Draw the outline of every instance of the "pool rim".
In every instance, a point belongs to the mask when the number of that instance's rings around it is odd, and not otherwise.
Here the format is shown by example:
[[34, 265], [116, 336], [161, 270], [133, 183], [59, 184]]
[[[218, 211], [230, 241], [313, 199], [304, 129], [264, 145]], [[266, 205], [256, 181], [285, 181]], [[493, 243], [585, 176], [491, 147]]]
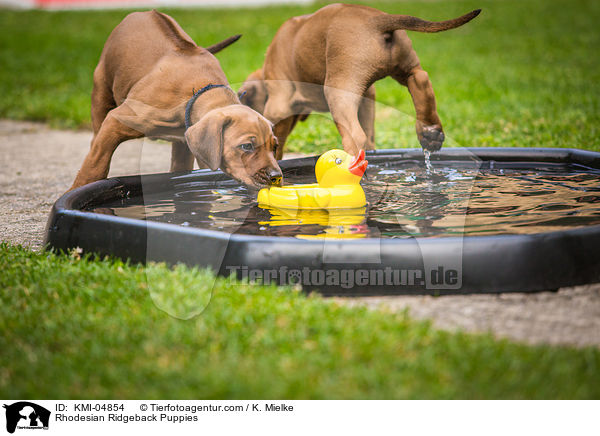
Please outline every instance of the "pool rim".
[[[340, 241], [339, 256], [348, 260], [328, 267], [314, 258], [315, 251], [322, 250], [323, 241], [273, 236], [238, 234], [100, 214], [80, 210], [91, 203], [121, 196], [141, 185], [148, 186], [186, 183], [201, 180], [225, 180], [229, 178], [219, 171], [196, 170], [191, 172], [127, 176], [101, 180], [66, 193], [55, 202], [49, 217], [44, 244], [49, 248], [66, 251], [79, 246], [84, 251], [142, 262], [149, 260], [211, 267], [223, 275], [227, 275], [227, 266], [243, 265], [257, 269], [282, 266], [317, 269], [367, 269], [374, 264], [352, 261], [357, 257], [351, 252], [354, 247], [362, 251], [378, 249], [389, 258], [379, 268], [402, 265], [406, 269], [419, 269], [418, 259], [410, 259], [410, 254], [423, 247], [451, 255], [459, 242], [463, 245], [462, 285], [460, 289], [427, 289], [425, 285], [408, 287], [366, 285], [347, 289], [331, 286], [311, 286], [325, 294], [346, 295], [423, 294], [441, 294], [553, 290], [560, 287], [600, 282], [600, 224], [557, 231], [527, 234], [392, 238], [367, 238]], [[556, 148], [493, 148], [446, 148], [431, 155], [433, 162], [471, 158], [475, 156], [484, 162], [576, 165], [600, 170], [600, 153], [584, 150]], [[367, 152], [367, 158], [376, 161], [392, 158], [423, 161], [421, 149], [385, 149]], [[285, 173], [314, 166], [317, 156], [279, 161]], [[164, 245], [164, 252], [147, 255], [148, 231]], [[219, 266], [205, 250], [198, 250], [199, 245], [223, 252], [223, 260]]]

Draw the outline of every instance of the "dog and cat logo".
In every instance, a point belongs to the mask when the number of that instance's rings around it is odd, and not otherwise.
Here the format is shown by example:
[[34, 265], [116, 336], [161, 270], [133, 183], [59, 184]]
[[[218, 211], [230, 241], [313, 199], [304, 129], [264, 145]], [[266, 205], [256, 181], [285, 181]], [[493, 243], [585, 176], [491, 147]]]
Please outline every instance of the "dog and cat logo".
[[16, 429], [48, 429], [51, 412], [45, 408], [34, 403], [25, 401], [21, 401], [8, 405], [2, 405], [6, 410], [6, 430], [10, 433], [14, 433]]

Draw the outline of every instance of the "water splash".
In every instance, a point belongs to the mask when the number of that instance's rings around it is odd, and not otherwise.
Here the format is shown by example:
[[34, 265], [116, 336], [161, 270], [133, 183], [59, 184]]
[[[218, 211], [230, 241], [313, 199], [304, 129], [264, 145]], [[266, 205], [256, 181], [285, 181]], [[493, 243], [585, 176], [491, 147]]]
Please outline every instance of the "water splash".
[[424, 161], [426, 169], [428, 175], [433, 172], [433, 167], [431, 163], [430, 157], [431, 155], [431, 151], [425, 149], [423, 150], [424, 156]]

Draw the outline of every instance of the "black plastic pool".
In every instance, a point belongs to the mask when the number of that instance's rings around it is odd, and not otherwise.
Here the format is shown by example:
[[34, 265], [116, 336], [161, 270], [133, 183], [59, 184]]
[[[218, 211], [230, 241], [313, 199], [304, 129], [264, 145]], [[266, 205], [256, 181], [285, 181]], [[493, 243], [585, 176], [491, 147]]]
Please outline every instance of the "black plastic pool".
[[[317, 289], [324, 293], [357, 294], [490, 292], [550, 290], [563, 286], [600, 281], [600, 153], [562, 149], [478, 149], [446, 149], [432, 155], [433, 169], [426, 169], [421, 150], [381, 150], [367, 154], [370, 164], [363, 184], [369, 204], [365, 209], [340, 212], [263, 209], [255, 203], [255, 194], [218, 172], [200, 171], [189, 173], [123, 177], [97, 182], [67, 194], [56, 202], [48, 224], [47, 243], [62, 250], [77, 247], [101, 254], [109, 254], [138, 261], [161, 261], [209, 266], [223, 274], [234, 273], [243, 278], [262, 279], [279, 283], [302, 283], [306, 289]], [[312, 182], [316, 157], [281, 161], [288, 182]]]

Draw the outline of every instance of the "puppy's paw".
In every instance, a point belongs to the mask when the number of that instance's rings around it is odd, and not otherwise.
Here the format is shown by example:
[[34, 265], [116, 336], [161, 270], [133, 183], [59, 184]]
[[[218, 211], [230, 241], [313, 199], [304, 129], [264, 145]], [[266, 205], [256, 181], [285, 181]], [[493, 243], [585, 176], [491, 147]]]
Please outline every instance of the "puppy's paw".
[[442, 146], [445, 139], [445, 136], [442, 129], [440, 125], [432, 125], [428, 126], [418, 125], [417, 128], [417, 133], [420, 144], [422, 148], [433, 152], [439, 150]]

